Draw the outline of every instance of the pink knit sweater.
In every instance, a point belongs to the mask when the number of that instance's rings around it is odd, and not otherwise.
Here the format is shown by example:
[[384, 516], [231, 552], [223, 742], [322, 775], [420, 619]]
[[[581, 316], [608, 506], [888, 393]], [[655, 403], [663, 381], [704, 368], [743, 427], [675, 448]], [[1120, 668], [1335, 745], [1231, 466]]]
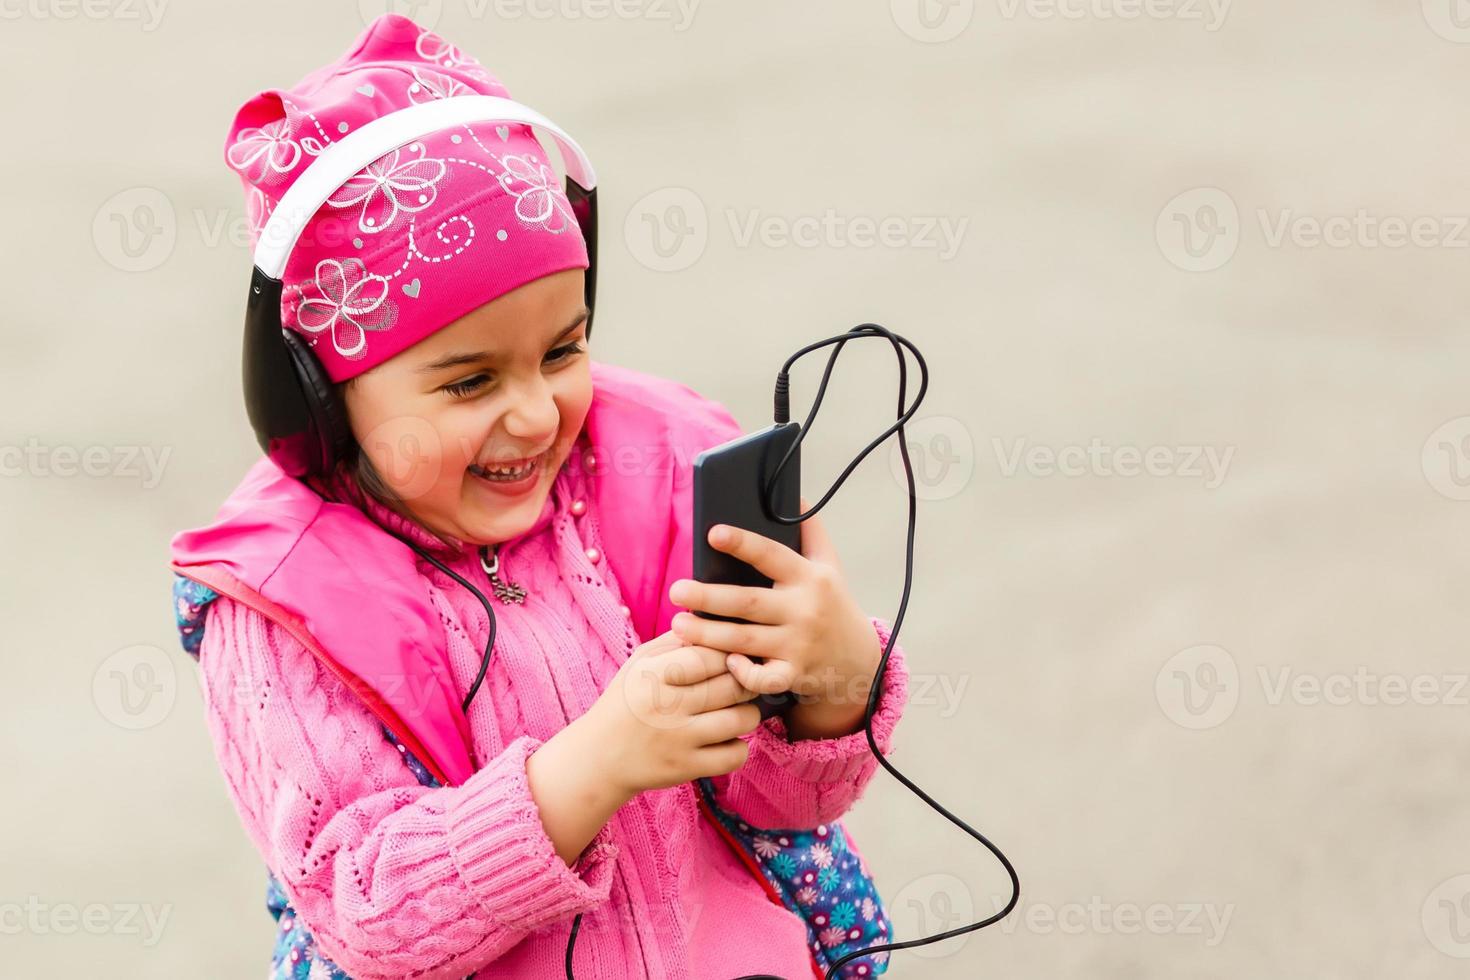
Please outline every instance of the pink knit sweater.
[[[223, 596], [210, 607], [200, 656], [209, 729], [227, 787], [251, 839], [323, 952], [354, 978], [464, 977], [561, 980], [571, 918], [583, 912], [574, 961], [579, 979], [723, 980], [759, 972], [800, 980], [812, 975], [803, 924], [794, 914], [774, 904], [698, 809], [691, 784], [641, 793], [620, 809], [570, 867], [556, 854], [527, 786], [526, 757], [589, 708], [629, 654], [615, 583], [604, 561], [589, 575], [589, 549], [602, 547], [591, 508], [574, 517], [571, 504], [585, 494], [580, 475], [564, 468], [535, 527], [501, 547], [501, 576], [527, 588], [525, 605], [494, 603], [498, 632], [488, 674], [468, 713], [478, 771], [461, 786], [431, 788], [420, 785], [367, 709], [300, 644], [274, 622]], [[720, 804], [760, 828], [805, 828], [836, 820], [855, 804], [877, 767], [862, 731], [834, 739], [788, 741], [782, 720], [772, 717], [751, 735], [750, 757], [741, 771], [716, 779]], [[483, 608], [464, 588], [426, 562], [419, 563], [446, 628], [455, 688], [463, 695], [476, 675], [489, 628]], [[894, 646], [874, 726], [876, 740], [886, 756], [907, 694], [907, 672], [901, 647]], [[439, 551], [449, 566], [490, 596], [492, 590], [472, 548]], [[373, 517], [427, 547], [435, 542], [420, 528], [371, 503]], [[875, 617], [873, 625], [886, 645], [889, 625]]]

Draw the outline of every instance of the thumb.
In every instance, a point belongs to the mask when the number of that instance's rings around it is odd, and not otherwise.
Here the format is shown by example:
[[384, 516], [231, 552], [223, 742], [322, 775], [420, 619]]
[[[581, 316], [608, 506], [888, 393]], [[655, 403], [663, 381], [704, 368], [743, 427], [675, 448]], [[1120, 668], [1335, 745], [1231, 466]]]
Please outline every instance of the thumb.
[[795, 680], [794, 668], [786, 661], [768, 660], [758, 665], [743, 653], [727, 653], [726, 666], [730, 673], [742, 687], [758, 694], [776, 694], [791, 690]]

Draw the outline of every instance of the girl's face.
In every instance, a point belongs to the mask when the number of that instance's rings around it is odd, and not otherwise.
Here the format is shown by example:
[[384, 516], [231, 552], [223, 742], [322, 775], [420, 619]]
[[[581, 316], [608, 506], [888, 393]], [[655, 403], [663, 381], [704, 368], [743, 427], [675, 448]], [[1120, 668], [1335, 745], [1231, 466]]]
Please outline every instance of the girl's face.
[[[585, 328], [584, 271], [574, 268], [535, 280], [482, 306], [356, 378], [344, 391], [352, 432], [377, 471], [422, 526], [472, 544], [494, 544], [522, 534], [538, 519], [557, 473], [579, 434], [593, 397]], [[496, 467], [513, 472], [496, 475]]]

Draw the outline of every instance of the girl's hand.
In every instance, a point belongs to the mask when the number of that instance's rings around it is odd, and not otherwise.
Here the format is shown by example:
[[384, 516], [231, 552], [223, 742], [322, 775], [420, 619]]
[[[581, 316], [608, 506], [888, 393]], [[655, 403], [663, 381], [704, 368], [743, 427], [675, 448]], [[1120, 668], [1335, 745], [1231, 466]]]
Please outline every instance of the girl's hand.
[[615, 789], [621, 802], [641, 792], [684, 783], [700, 777], [723, 775], [743, 767], [750, 747], [741, 737], [755, 730], [761, 721], [759, 707], [750, 703], [756, 696], [726, 670], [724, 652], [685, 643], [671, 630], [636, 648], [589, 710], [565, 729], [578, 731], [577, 741], [595, 781]]
[[[721, 524], [710, 529], [710, 545], [751, 565], [773, 580], [772, 588], [702, 583], [681, 578], [670, 586], [669, 600], [685, 609], [741, 618], [746, 624], [703, 619], [687, 611], [676, 614], [670, 626], [685, 642], [726, 652], [728, 669], [743, 687], [760, 694], [794, 691], [799, 702], [787, 712], [788, 731], [797, 738], [833, 737], [854, 732], [860, 724], [882, 649], [877, 632], [848, 589], [831, 541], [817, 515], [801, 524], [801, 554], [763, 535]], [[810, 506], [802, 497], [802, 512]], [[766, 659], [758, 665], [750, 657]]]

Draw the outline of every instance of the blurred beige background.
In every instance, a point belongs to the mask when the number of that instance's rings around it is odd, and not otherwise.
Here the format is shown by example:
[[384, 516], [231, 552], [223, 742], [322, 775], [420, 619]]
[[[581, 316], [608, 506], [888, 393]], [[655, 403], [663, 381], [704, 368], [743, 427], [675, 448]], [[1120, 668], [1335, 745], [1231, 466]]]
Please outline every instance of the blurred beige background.
[[[1470, 7], [1458, 0], [1362, 4], [1185, 0], [683, 0], [448, 0], [399, 8], [463, 47], [585, 143], [603, 178], [602, 278], [594, 357], [676, 378], [725, 403], [748, 429], [766, 424], [774, 371], [795, 347], [871, 319], [912, 338], [931, 365], [930, 391], [909, 434], [922, 475], [914, 593], [901, 634], [916, 680], [893, 763], [1007, 849], [1025, 878], [1023, 907], [1002, 926], [893, 959], [890, 978], [1460, 977], [1470, 952], [1469, 613], [1457, 587], [1470, 569], [1470, 351], [1462, 316], [1470, 207], [1462, 117], [1470, 66]], [[240, 186], [221, 159], [224, 134], [238, 104], [336, 57], [384, 3], [14, 0], [0, 5], [6, 223], [0, 503], [4, 532], [0, 717], [6, 804], [0, 841], [0, 972], [7, 976], [263, 976], [273, 929], [263, 905], [264, 874], [231, 809], [204, 730], [196, 676], [173, 631], [165, 546], [174, 531], [205, 521], [257, 454], [239, 399], [239, 333], [249, 268]], [[981, 848], [881, 772], [849, 820], [904, 939], [958, 925], [996, 908], [1005, 879]], [[901, 588], [905, 501], [887, 446], [862, 466], [824, 515], [867, 610], [892, 618]], [[811, 497], [893, 417], [893, 354], [873, 344], [845, 353], [806, 457]], [[822, 360], [799, 368], [794, 398], [804, 418]]]

